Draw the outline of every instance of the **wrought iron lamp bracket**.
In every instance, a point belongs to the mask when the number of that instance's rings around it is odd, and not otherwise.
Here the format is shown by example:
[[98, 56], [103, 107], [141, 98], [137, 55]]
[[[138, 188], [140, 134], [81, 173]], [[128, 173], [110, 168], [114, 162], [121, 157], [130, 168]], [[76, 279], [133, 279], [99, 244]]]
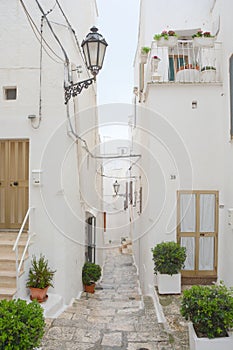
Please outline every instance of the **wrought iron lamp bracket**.
[[68, 86], [65, 86], [65, 104], [67, 104], [70, 98], [76, 96], [82, 92], [83, 88], [87, 89], [95, 80], [95, 77], [73, 84], [72, 83]]

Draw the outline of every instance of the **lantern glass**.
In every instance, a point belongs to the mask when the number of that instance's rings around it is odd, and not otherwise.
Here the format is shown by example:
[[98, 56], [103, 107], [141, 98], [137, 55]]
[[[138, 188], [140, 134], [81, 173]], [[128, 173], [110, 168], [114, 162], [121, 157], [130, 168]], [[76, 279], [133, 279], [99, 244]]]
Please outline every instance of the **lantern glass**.
[[82, 45], [84, 56], [87, 67], [92, 73], [95, 77], [97, 75], [99, 71], [102, 67], [104, 59], [106, 48], [108, 45], [104, 38], [103, 38], [101, 34], [98, 33], [98, 29], [94, 27], [92, 29], [91, 27], [91, 31], [92, 32], [87, 35], [85, 40], [83, 40]]
[[120, 185], [117, 181], [118, 180], [116, 180], [113, 185], [114, 191], [116, 195], [117, 195], [119, 191]]

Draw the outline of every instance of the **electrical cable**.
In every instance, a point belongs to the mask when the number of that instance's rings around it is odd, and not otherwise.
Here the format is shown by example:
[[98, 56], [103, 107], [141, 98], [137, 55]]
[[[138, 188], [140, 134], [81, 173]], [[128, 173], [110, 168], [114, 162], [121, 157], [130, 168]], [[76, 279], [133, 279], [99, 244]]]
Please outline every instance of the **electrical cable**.
[[127, 176], [123, 177], [117, 176], [111, 176], [103, 174], [101, 174], [101, 173], [97, 171], [96, 173], [102, 177], [109, 178], [120, 179], [125, 180], [123, 179], [127, 180], [125, 179], [132, 179], [130, 178], [136, 179], [140, 177], [138, 176]]
[[[65, 19], [67, 24], [73, 35], [75, 39], [76, 44], [79, 52], [82, 58], [83, 58], [83, 56], [82, 52], [80, 48], [80, 46], [76, 33], [71, 24], [58, 0], [55, 0], [62, 14]], [[87, 68], [85, 63], [85, 68], [88, 75], [89, 78], [91, 76], [89, 70]], [[84, 62], [84, 59], [83, 60]]]
[[[72, 134], [75, 138], [76, 140], [80, 140], [84, 145], [83, 147], [90, 156], [91, 158], [98, 159], [122, 159], [126, 158], [126, 159], [130, 158], [134, 158], [137, 157], [138, 159], [137, 161], [143, 156], [140, 154], [119, 155], [106, 156], [100, 155], [94, 155], [89, 149], [86, 140], [81, 137], [74, 131], [70, 118], [69, 107], [67, 103], [67, 116], [70, 128], [70, 130]], [[136, 162], [135, 163], [136, 165]]]
[[[24, 0], [19, 0], [22, 6], [28, 20], [29, 24], [35, 35], [37, 40], [40, 42], [40, 31], [37, 26], [33, 19], [32, 18], [25, 5], [23, 1]], [[44, 43], [53, 54], [58, 58], [61, 62], [59, 62], [54, 59], [48, 52], [44, 46], [43, 47], [44, 50], [49, 57], [55, 62], [59, 64], [63, 63], [64, 65], [64, 59], [59, 56], [51, 47], [44, 38], [42, 39]]]
[[[65, 59], [65, 63], [68, 69], [69, 65], [69, 59], [67, 54], [60, 40], [54, 31], [47, 17], [47, 15], [44, 11], [38, 0], [35, 0], [37, 4], [39, 9], [46, 20], [47, 23], [54, 37], [61, 49], [64, 55]], [[68, 78], [69, 80], [69, 77]]]

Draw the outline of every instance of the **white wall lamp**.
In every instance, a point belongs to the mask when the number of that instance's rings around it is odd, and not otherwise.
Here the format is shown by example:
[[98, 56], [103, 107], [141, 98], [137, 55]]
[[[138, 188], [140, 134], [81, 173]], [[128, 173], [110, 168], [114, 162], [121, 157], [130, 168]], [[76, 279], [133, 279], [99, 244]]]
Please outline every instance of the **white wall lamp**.
[[116, 197], [118, 195], [119, 197], [118, 191], [119, 193], [120, 185], [117, 180], [113, 183], [113, 187]]
[[82, 92], [83, 88], [87, 88], [96, 80], [96, 76], [102, 67], [105, 55], [106, 48], [108, 45], [102, 35], [98, 33], [98, 29], [96, 27], [92, 27], [90, 32], [83, 41], [81, 45], [82, 47], [85, 61], [88, 71], [89, 69], [94, 77], [74, 84], [72, 83], [65, 87], [65, 104], [67, 104], [70, 98], [76, 96]]

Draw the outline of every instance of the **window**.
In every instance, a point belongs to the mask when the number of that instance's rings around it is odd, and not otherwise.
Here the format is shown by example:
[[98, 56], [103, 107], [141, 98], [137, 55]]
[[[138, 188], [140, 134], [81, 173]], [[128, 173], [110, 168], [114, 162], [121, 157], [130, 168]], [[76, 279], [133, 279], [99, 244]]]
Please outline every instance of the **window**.
[[4, 99], [7, 100], [16, 100], [17, 96], [17, 91], [16, 87], [6, 87], [8, 88], [4, 88]]

